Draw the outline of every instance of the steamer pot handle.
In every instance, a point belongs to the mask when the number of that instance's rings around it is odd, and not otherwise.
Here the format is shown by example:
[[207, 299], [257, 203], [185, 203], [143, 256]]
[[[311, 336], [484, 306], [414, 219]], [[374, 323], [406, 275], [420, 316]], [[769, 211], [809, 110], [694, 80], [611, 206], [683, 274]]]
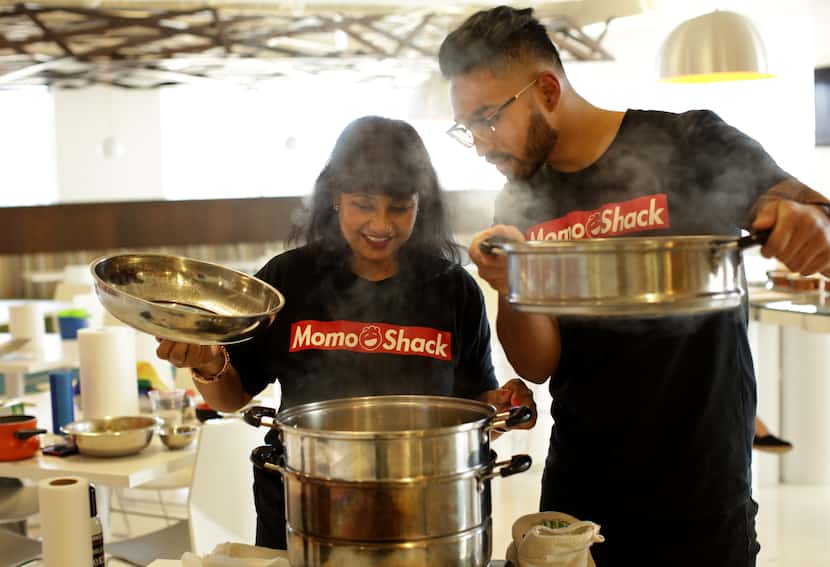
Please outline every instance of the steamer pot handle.
[[[275, 429], [280, 429], [279, 425], [278, 425], [272, 421], [276, 416], [276, 409], [274, 408], [259, 406], [254, 406], [245, 411], [244, 416], [244, 420], [249, 424], [255, 427], [266, 426]], [[263, 418], [267, 418], [271, 420], [271, 422], [262, 422]]]
[[507, 253], [503, 245], [509, 244], [511, 240], [501, 237], [493, 237], [479, 242], [479, 249], [485, 254], [505, 254]]
[[256, 468], [268, 471], [274, 471], [284, 473], [284, 469], [281, 463], [283, 456], [282, 452], [279, 448], [269, 445], [265, 445], [254, 448], [251, 453], [250, 459]]
[[533, 412], [531, 408], [524, 406], [516, 406], [507, 411], [497, 414], [491, 425], [491, 429], [506, 430], [513, 428], [528, 422], [533, 418]]
[[486, 481], [499, 476], [503, 478], [527, 471], [532, 464], [532, 459], [530, 455], [525, 454], [513, 455], [510, 460], [506, 461], [497, 462], [493, 464], [491, 472], [484, 475], [478, 480], [482, 481]]
[[738, 239], [737, 244], [740, 250], [756, 245], [765, 245], [773, 229], [764, 229], [766, 230], [755, 231], [744, 237]]

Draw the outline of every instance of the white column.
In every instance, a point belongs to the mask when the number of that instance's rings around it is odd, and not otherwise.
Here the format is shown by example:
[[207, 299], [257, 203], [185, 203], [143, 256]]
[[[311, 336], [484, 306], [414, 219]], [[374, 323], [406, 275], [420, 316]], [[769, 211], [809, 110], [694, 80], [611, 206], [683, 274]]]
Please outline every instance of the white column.
[[[781, 429], [780, 410], [781, 406], [780, 395], [781, 381], [780, 362], [780, 327], [776, 325], [763, 324], [752, 321], [749, 325], [749, 337], [757, 381], [758, 396], [757, 413], [773, 433], [779, 433]], [[778, 455], [753, 451], [752, 476], [753, 489], [763, 488], [778, 485], [780, 477], [780, 456]]]
[[795, 327], [782, 327], [782, 434], [794, 443], [794, 450], [782, 457], [782, 479], [784, 483], [799, 484], [830, 485], [830, 334], [807, 332]]
[[111, 87], [92, 87], [76, 90], [53, 89], [59, 188], [59, 203], [122, 201], [127, 200], [153, 200], [162, 198], [160, 102], [159, 90], [130, 90]]

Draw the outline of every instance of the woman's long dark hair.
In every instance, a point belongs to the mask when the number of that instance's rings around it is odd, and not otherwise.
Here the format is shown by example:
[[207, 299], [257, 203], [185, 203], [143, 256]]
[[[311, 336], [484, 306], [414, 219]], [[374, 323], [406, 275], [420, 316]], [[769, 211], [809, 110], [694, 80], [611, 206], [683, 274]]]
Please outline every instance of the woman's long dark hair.
[[320, 253], [342, 255], [344, 259], [348, 257], [349, 249], [340, 229], [334, 204], [340, 193], [364, 192], [386, 195], [396, 199], [408, 199], [418, 194], [418, 212], [411, 237], [401, 248], [400, 255], [405, 259], [423, 255], [446, 259], [458, 263], [459, 255], [457, 246], [453, 241], [436, 172], [421, 138], [411, 125], [403, 121], [374, 116], [366, 116], [352, 121], [339, 136], [328, 161], [316, 180], [304, 223], [294, 228], [290, 241], [310, 245]]

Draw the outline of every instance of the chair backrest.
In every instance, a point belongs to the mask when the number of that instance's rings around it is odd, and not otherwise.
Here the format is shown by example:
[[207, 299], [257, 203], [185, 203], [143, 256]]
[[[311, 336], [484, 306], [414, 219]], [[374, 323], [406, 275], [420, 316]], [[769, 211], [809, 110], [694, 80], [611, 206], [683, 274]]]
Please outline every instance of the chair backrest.
[[263, 444], [264, 430], [250, 426], [240, 419], [226, 419], [208, 420], [202, 427], [193, 472], [193, 478], [189, 495], [190, 531], [193, 551], [200, 555], [208, 553], [218, 544], [228, 542], [254, 544], [256, 531], [256, 516], [253, 494], [253, 471], [249, 456], [254, 447]]
[[81, 283], [73, 282], [60, 282], [56, 284], [55, 290], [53, 295], [53, 299], [59, 301], [71, 302], [76, 296], [94, 294], [94, 288], [92, 282], [85, 282]]

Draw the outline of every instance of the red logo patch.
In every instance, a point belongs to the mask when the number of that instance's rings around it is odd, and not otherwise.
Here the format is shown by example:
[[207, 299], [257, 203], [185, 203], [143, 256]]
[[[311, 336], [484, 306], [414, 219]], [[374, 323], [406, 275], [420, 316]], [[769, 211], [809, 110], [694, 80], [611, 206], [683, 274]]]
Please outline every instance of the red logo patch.
[[529, 228], [525, 235], [528, 240], [573, 240], [604, 237], [661, 229], [670, 227], [668, 201], [666, 194], [655, 194], [617, 203], [611, 203], [591, 211], [574, 211], [562, 217], [543, 222]]
[[342, 350], [365, 353], [380, 353], [419, 356], [427, 357], [448, 361], [452, 360], [451, 343], [452, 333], [425, 327], [398, 326], [381, 323], [371, 323], [347, 321], [321, 321], [305, 320], [292, 323], [290, 353], [306, 350]]

